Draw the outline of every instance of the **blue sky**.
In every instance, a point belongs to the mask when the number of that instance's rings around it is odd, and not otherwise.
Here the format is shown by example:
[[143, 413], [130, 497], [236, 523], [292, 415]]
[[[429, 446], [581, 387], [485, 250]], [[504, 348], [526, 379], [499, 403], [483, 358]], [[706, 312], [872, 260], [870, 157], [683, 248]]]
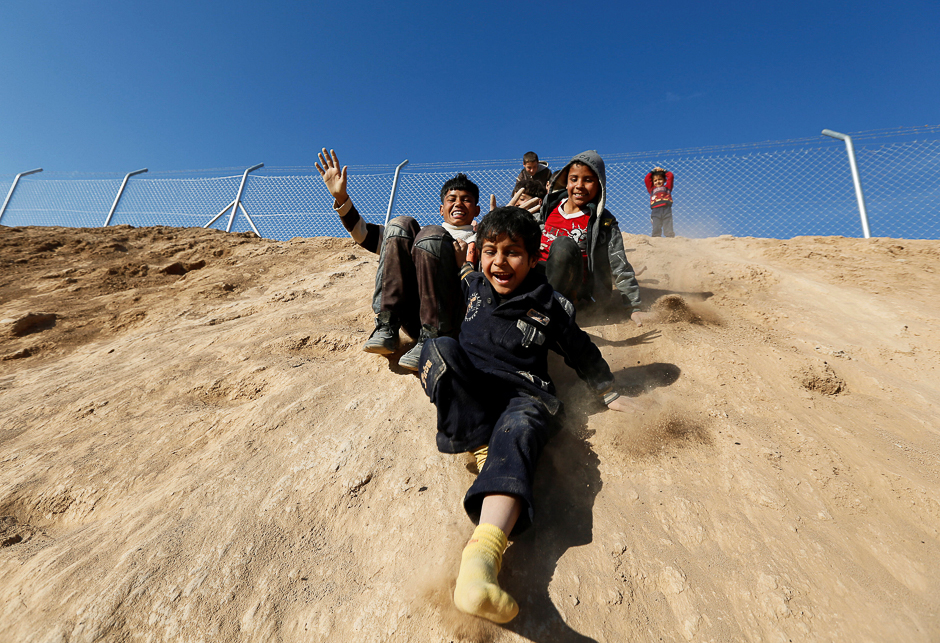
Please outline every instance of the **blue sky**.
[[9, 0], [0, 13], [0, 175], [42, 167], [48, 172], [126, 172], [147, 166], [152, 171], [248, 166], [310, 166], [320, 145], [336, 147], [344, 163], [362, 165], [515, 158], [530, 148], [547, 157], [570, 155], [587, 148], [619, 153], [812, 137], [825, 127], [847, 132], [940, 123], [940, 2], [827, 2], [472, 2], [468, 3], [256, 2], [25, 2]]

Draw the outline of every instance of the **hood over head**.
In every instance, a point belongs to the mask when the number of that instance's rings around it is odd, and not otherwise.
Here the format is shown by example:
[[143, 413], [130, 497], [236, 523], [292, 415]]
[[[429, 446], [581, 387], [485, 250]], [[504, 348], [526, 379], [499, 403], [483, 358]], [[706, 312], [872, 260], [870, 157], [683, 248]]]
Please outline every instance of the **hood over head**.
[[566, 189], [569, 170], [573, 162], [579, 162], [584, 164], [591, 168], [598, 178], [600, 188], [595, 201], [597, 205], [597, 214], [600, 215], [605, 210], [606, 196], [606, 171], [605, 164], [601, 156], [594, 150], [588, 150], [574, 156], [560, 171], [554, 174], [550, 192]]

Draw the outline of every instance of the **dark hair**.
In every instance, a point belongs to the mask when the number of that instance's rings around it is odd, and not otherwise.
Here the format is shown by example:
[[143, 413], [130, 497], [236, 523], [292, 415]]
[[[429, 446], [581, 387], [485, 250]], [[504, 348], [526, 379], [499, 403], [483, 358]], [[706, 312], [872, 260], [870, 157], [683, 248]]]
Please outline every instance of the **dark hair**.
[[459, 173], [454, 177], [443, 184], [440, 195], [442, 204], [447, 193], [453, 190], [459, 190], [468, 192], [473, 196], [475, 204], [479, 202], [479, 187], [474, 183], [463, 173]]
[[[570, 168], [576, 166], [582, 166], [588, 168], [597, 179], [597, 172], [591, 166], [584, 162], [579, 160], [574, 160], [569, 163], [568, 167], [570, 172]], [[566, 175], [566, 182], [567, 180], [567, 173]]]
[[539, 160], [538, 155], [532, 151], [528, 151], [523, 156], [523, 162], [531, 162], [533, 161], [538, 162]]
[[662, 177], [665, 182], [666, 176], [665, 171], [663, 170], [653, 170], [655, 171], [651, 171], [651, 179], [657, 177], [655, 176], [659, 176]]
[[478, 225], [477, 232], [477, 240], [481, 247], [484, 241], [496, 242], [501, 235], [505, 235], [516, 241], [521, 241], [530, 257], [539, 256], [542, 232], [541, 228], [530, 213], [520, 207], [512, 206], [504, 206], [491, 211], [485, 215]]
[[528, 179], [521, 184], [524, 193], [530, 197], [542, 199], [546, 196], [547, 192], [546, 188], [543, 182], [535, 179]]

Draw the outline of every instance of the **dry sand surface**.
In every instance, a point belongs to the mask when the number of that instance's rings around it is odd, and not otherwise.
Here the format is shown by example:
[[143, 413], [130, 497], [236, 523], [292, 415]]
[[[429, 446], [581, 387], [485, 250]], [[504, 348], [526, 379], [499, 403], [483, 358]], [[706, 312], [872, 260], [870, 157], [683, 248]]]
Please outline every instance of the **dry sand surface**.
[[552, 367], [569, 414], [565, 428], [549, 445], [538, 470], [536, 523], [507, 550], [501, 581], [521, 605], [520, 616], [503, 628], [457, 613], [449, 601], [461, 549], [473, 529], [460, 504], [473, 476], [470, 456], [438, 454], [434, 445], [435, 415], [416, 378], [388, 359], [359, 350], [373, 324], [369, 305], [377, 258], [344, 239], [301, 239], [279, 242], [209, 230], [117, 227], [108, 229], [0, 228], [0, 642], [167, 641], [940, 641], [940, 325], [940, 241], [803, 237], [784, 241], [747, 238], [670, 239], [624, 236], [650, 312], [642, 328], [619, 316], [582, 318], [638, 411], [622, 415], [584, 403], [582, 383], [557, 360]]

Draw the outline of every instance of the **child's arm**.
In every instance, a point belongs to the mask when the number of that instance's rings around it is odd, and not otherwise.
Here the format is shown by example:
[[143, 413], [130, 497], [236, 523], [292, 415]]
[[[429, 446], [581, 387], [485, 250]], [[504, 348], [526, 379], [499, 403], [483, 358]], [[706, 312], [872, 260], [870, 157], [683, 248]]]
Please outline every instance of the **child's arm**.
[[581, 379], [585, 381], [599, 399], [608, 409], [621, 412], [634, 412], [638, 410], [635, 403], [622, 396], [615, 386], [615, 381], [607, 363], [588, 334], [579, 327], [571, 317], [568, 321], [569, 326], [558, 343], [559, 353], [564, 357], [566, 364], [574, 368]]
[[665, 186], [670, 192], [673, 188], [674, 180], [674, 175], [670, 170], [665, 173]]
[[380, 251], [382, 238], [384, 234], [384, 226], [367, 223], [359, 214], [348, 195], [347, 188], [347, 166], [340, 167], [335, 151], [323, 148], [322, 152], [318, 154], [319, 162], [314, 164], [334, 200], [333, 208], [340, 217], [344, 227], [358, 244], [367, 250], [376, 253]]
[[626, 257], [622, 236], [616, 221], [612, 220], [610, 227], [611, 236], [608, 245], [608, 253], [613, 281], [615, 286], [619, 292], [624, 306], [630, 309], [631, 320], [638, 326], [642, 326], [642, 318], [639, 312], [641, 301], [639, 287], [634, 270]]
[[614, 378], [606, 361], [590, 337], [576, 322], [572, 304], [559, 293], [555, 293], [555, 299], [550, 313], [551, 323], [551, 341], [546, 347], [560, 354], [564, 360], [590, 388], [599, 401], [611, 408], [617, 408], [612, 406], [621, 395], [615, 389]]
[[650, 194], [652, 194], [653, 189], [652, 176], [652, 172], [649, 172], [645, 177], [645, 184], [647, 189]]

